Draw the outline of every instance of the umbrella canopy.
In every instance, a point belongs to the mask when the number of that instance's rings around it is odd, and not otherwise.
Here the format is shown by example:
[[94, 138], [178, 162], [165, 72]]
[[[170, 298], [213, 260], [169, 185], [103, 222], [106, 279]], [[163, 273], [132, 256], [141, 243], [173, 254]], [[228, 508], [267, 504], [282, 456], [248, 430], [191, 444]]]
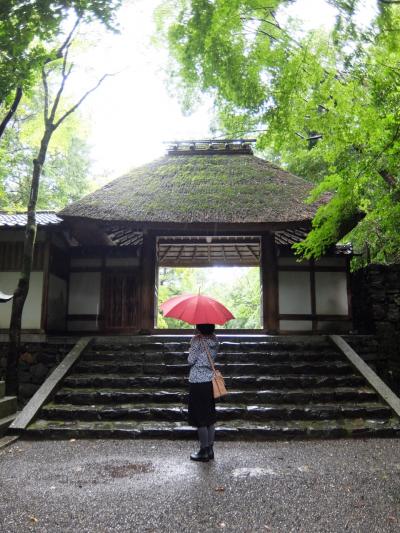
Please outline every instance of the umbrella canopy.
[[7, 302], [13, 298], [13, 295], [9, 295], [5, 294], [4, 293], [0, 291], [0, 303], [4, 303]]
[[199, 324], [216, 324], [221, 325], [230, 320], [235, 318], [229, 310], [222, 304], [213, 298], [199, 294], [195, 295], [189, 294], [172, 297], [159, 307], [163, 312], [164, 317], [175, 318], [194, 325]]

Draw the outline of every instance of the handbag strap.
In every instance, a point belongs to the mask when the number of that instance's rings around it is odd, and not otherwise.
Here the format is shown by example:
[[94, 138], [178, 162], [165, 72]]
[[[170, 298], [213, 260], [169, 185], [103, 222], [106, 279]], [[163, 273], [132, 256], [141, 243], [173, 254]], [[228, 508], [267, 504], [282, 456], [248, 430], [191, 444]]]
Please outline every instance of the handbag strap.
[[211, 367], [215, 375], [216, 370], [207, 344], [203, 338], [204, 337], [200, 337], [200, 340], [204, 347], [206, 351]]

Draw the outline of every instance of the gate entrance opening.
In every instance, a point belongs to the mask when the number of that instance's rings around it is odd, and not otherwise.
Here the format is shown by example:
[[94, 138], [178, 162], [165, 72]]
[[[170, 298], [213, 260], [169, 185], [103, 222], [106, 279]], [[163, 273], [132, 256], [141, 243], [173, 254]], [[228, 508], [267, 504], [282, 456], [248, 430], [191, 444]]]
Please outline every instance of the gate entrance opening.
[[[158, 301], [159, 305], [171, 297], [178, 294], [189, 293], [195, 294], [199, 291], [203, 294], [210, 296], [224, 304], [233, 314], [236, 318], [217, 328], [224, 329], [256, 330], [261, 328], [261, 292], [260, 271], [259, 267], [210, 267], [190, 268], [160, 267], [158, 279]], [[193, 326], [177, 320], [163, 317], [159, 311], [157, 319], [157, 329], [193, 329]]]
[[[245, 330], [258, 330], [262, 328], [262, 295], [260, 271], [260, 259], [261, 253], [260, 236], [213, 236], [206, 235], [202, 236], [179, 236], [157, 237], [157, 270], [156, 295], [157, 307], [167, 299], [177, 294], [201, 292], [218, 300], [228, 307], [236, 318], [220, 328], [224, 329]], [[180, 321], [165, 318], [158, 312], [156, 329], [193, 329], [193, 327]]]

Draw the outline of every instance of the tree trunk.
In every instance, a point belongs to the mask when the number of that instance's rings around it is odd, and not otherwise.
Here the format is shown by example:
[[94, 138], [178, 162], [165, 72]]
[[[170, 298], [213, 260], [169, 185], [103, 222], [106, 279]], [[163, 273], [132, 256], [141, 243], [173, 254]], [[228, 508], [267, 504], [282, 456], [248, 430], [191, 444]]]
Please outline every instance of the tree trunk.
[[[33, 162], [33, 172], [27, 214], [27, 222], [24, 243], [23, 261], [20, 278], [16, 289], [14, 293], [9, 332], [9, 347], [6, 374], [6, 390], [8, 395], [18, 395], [19, 384], [18, 377], [18, 365], [21, 348], [21, 330], [23, 309], [28, 294], [30, 278], [32, 267], [37, 228], [36, 221], [36, 207], [39, 189], [40, 179], [48, 148], [52, 135], [65, 119], [75, 111], [82, 103], [102, 82], [106, 78], [107, 74], [100, 79], [97, 84], [85, 93], [76, 104], [75, 104], [56, 121], [56, 116], [62, 94], [67, 80], [71, 72], [72, 64], [68, 68], [67, 58], [73, 35], [79, 23], [79, 18], [59, 51], [63, 60], [61, 70], [61, 83], [51, 106], [49, 107], [48, 73], [43, 65], [42, 72], [42, 79], [45, 93], [44, 104], [44, 123], [45, 127], [39, 150], [38, 156]], [[14, 104], [18, 106], [17, 94]]]
[[33, 161], [33, 170], [29, 203], [28, 202], [27, 221], [24, 243], [23, 261], [20, 278], [16, 289], [14, 293], [11, 316], [9, 334], [9, 348], [7, 360], [6, 377], [6, 395], [18, 395], [19, 388], [18, 371], [18, 362], [21, 349], [21, 328], [23, 308], [28, 294], [30, 278], [32, 267], [37, 228], [36, 219], [36, 206], [38, 195], [40, 179], [41, 174], [51, 136], [54, 128], [52, 124], [46, 124], [45, 131], [41, 143], [38, 158]]

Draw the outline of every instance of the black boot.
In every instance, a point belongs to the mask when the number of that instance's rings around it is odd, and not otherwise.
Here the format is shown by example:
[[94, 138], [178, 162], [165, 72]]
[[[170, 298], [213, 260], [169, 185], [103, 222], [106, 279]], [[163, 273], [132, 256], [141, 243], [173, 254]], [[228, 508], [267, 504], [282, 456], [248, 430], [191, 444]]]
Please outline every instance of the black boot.
[[212, 445], [208, 447], [208, 458], [211, 460], [215, 459], [214, 458], [214, 454], [213, 445]]
[[208, 462], [209, 460], [208, 448], [199, 448], [201, 449], [197, 452], [190, 455], [190, 459], [194, 461]]

